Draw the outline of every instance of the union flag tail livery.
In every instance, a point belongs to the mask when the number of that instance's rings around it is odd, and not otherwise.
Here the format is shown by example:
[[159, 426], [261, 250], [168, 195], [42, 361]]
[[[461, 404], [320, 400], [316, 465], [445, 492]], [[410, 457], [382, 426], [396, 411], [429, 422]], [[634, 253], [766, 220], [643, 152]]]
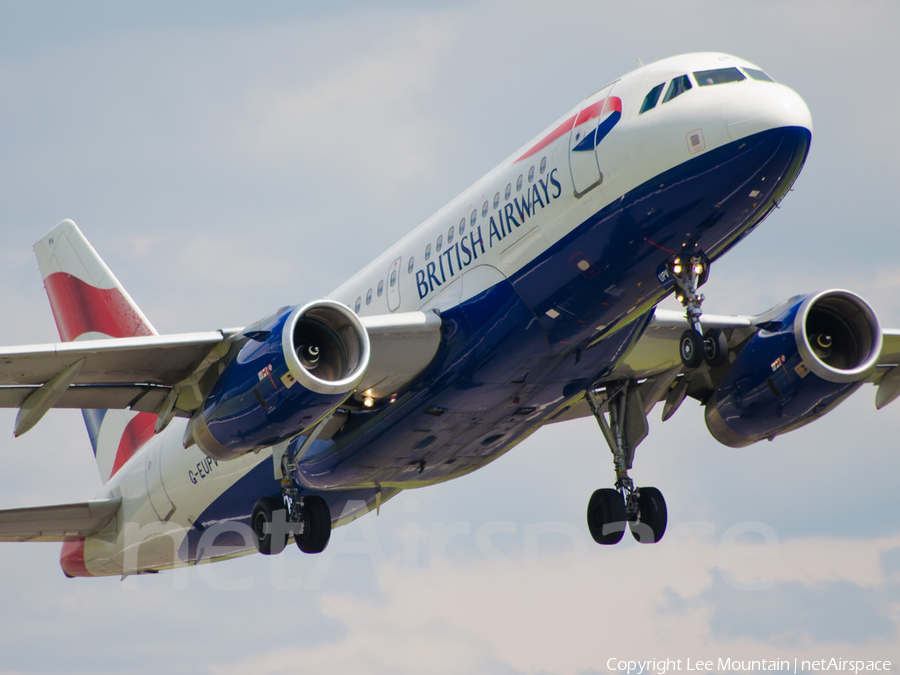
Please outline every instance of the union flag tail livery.
[[[67, 342], [92, 339], [136, 337], [159, 334], [74, 222], [67, 219], [36, 243], [34, 249], [61, 341]], [[121, 410], [84, 409], [83, 414], [94, 452], [101, 480], [105, 483], [153, 434], [157, 416], [150, 413]]]
[[[751, 63], [723, 53], [680, 55], [639, 68], [586, 98], [326, 297], [271, 311], [245, 328], [159, 336], [72, 221], [63, 222], [34, 247], [61, 338], [60, 344], [0, 348], [0, 406], [19, 409], [15, 431], [25, 433], [53, 407], [82, 408], [104, 484], [94, 500], [81, 503], [0, 510], [0, 541], [63, 541], [62, 569], [71, 577], [147, 573], [252, 553], [279, 554], [292, 538], [302, 553], [321, 553], [335, 528], [380, 507], [398, 492], [461, 477], [495, 460], [544, 425], [589, 415], [596, 419], [613, 458], [614, 485], [594, 491], [587, 503], [587, 529], [598, 544], [616, 544], [627, 530], [642, 544], [663, 538], [669, 513], [660, 489], [636, 486], [630, 475], [637, 445], [648, 436], [647, 415], [661, 401], [666, 421], [688, 396], [704, 404], [707, 429], [723, 444], [738, 447], [785, 434], [830, 412], [866, 382], [877, 384], [876, 406], [883, 407], [900, 395], [900, 331], [885, 331], [869, 305], [849, 291], [831, 290], [794, 297], [757, 316], [713, 316], [702, 313], [700, 288], [722, 256], [767, 218], [787, 195], [806, 161], [812, 135], [810, 111], [798, 94]], [[669, 294], [679, 298], [685, 313], [656, 309]], [[564, 457], [555, 466], [550, 452], [547, 471], [573, 471]]]

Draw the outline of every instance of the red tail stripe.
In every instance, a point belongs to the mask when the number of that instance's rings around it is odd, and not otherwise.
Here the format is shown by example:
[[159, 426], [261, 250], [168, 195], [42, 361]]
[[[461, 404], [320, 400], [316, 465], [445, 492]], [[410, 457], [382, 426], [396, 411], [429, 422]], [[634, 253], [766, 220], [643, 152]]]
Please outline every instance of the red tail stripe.
[[150, 413], [140, 412], [126, 426], [119, 443], [110, 477], [116, 473], [135, 453], [141, 447], [149, 441], [154, 435], [157, 416]]
[[150, 335], [151, 331], [118, 289], [99, 289], [88, 284], [74, 276], [63, 272], [57, 272], [48, 276], [44, 281], [61, 339], [70, 342], [86, 332], [96, 332], [116, 338]]

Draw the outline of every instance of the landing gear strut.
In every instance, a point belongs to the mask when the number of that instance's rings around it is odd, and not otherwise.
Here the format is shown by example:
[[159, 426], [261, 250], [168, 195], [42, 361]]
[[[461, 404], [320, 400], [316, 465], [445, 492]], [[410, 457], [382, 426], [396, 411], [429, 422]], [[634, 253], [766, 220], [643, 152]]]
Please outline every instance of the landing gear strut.
[[293, 533], [298, 548], [305, 553], [321, 553], [326, 547], [331, 535], [331, 512], [325, 500], [315, 495], [300, 496], [295, 477], [299, 460], [312, 440], [308, 440], [298, 449], [286, 448], [280, 458], [281, 478], [281, 497], [263, 497], [256, 502], [251, 519], [252, 528], [256, 538], [257, 551], [266, 555], [279, 553], [285, 548], [289, 534]]
[[679, 351], [682, 363], [686, 368], [693, 369], [703, 364], [704, 360], [713, 366], [723, 365], [727, 358], [727, 342], [721, 330], [716, 328], [703, 332], [701, 321], [703, 296], [697, 289], [708, 280], [710, 263], [706, 255], [701, 251], [696, 251], [689, 258], [685, 256], [677, 256], [667, 263], [667, 270], [676, 287], [676, 297], [685, 309], [685, 315], [690, 327], [682, 333], [679, 343]]
[[[616, 477], [615, 488], [596, 489], [589, 502], [587, 514], [588, 527], [596, 543], [607, 545], [618, 543], [622, 538], [627, 524], [635, 539], [641, 543], [656, 543], [663, 537], [667, 523], [666, 504], [660, 491], [652, 487], [635, 488], [628, 472], [632, 467], [635, 448], [648, 434], [648, 425], [641, 395], [633, 380], [610, 384], [602, 394], [592, 389], [587, 389], [586, 398], [611, 450]], [[609, 421], [603, 413], [604, 404], [608, 410]]]

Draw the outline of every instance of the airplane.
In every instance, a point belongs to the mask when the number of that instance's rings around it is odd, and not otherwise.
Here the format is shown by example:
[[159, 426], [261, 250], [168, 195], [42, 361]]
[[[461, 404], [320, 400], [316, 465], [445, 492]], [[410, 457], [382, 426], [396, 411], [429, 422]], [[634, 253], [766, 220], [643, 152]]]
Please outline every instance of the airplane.
[[[660, 402], [667, 421], [688, 396], [703, 403], [708, 431], [722, 444], [740, 448], [818, 420], [867, 382], [876, 384], [879, 409], [900, 396], [900, 331], [883, 329], [873, 309], [858, 295], [838, 288], [790, 298], [760, 316], [703, 314], [700, 290], [712, 265], [774, 211], [791, 189], [807, 158], [812, 134], [811, 112], [798, 94], [749, 61], [722, 53], [694, 53], [642, 65], [583, 100], [325, 298], [278, 309], [248, 327], [161, 336], [74, 223], [66, 219], [35, 244], [35, 251], [61, 342], [0, 349], [0, 406], [17, 409], [16, 437], [34, 427], [51, 408], [81, 408], [104, 487], [88, 502], [0, 510], [0, 541], [62, 541], [61, 567], [68, 577], [145, 574], [253, 553], [278, 554], [293, 540], [303, 553], [324, 551], [333, 529], [381, 507], [398, 492], [459, 478], [492, 462], [545, 425], [594, 416], [613, 458], [614, 486], [597, 489], [587, 502], [587, 529], [598, 544], [617, 544], [628, 529], [639, 543], [658, 543], [665, 533], [669, 514], [660, 489], [635, 485], [631, 476], [636, 447], [648, 436], [648, 414]], [[673, 293], [684, 313], [656, 307]]]

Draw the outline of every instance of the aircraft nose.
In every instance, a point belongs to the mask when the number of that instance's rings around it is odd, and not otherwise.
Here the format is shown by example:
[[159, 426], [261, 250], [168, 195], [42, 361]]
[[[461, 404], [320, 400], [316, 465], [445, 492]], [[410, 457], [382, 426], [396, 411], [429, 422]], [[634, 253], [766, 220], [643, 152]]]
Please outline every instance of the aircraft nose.
[[778, 128], [795, 127], [805, 128], [811, 135], [813, 127], [810, 112], [806, 104], [798, 94], [787, 86], [766, 82], [747, 82], [737, 91], [726, 106], [726, 118], [728, 133], [732, 141], [756, 133]]

